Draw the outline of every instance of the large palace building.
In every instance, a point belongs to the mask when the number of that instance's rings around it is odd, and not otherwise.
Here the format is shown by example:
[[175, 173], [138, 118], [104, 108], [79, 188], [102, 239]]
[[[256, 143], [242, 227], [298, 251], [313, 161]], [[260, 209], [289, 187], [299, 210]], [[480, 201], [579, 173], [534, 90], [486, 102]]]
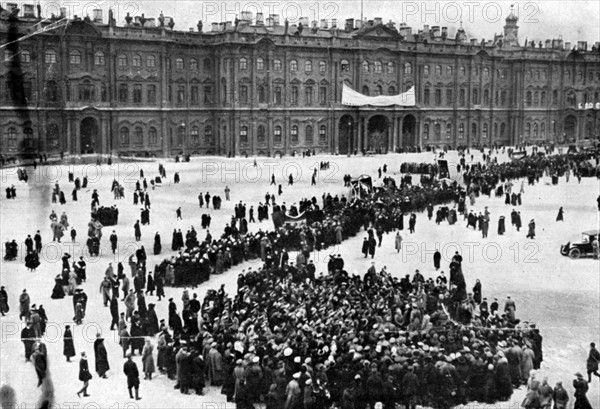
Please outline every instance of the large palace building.
[[[177, 32], [172, 18], [125, 17], [124, 25], [118, 25], [111, 11], [104, 22], [101, 9], [86, 18], [58, 16], [42, 20], [39, 6], [6, 4], [0, 19], [0, 131], [1, 151], [5, 156], [27, 153], [104, 153], [153, 156], [182, 154], [223, 155], [274, 155], [305, 150], [344, 154], [358, 150], [386, 151], [431, 146], [486, 146], [527, 142], [595, 139], [600, 133], [600, 44], [588, 48], [585, 42], [574, 44], [557, 39], [538, 42], [519, 41], [518, 19], [512, 11], [506, 19], [503, 33], [492, 40], [468, 39], [462, 26], [451, 36], [446, 27], [427, 26], [417, 32], [404, 24], [384, 23], [381, 19], [309, 22], [305, 17], [293, 25], [273, 14], [266, 18], [245, 12], [234, 22], [213, 23], [209, 30], [199, 22], [196, 28]], [[416, 106], [352, 107], [341, 104], [343, 84], [365, 95], [397, 95], [415, 87]]]

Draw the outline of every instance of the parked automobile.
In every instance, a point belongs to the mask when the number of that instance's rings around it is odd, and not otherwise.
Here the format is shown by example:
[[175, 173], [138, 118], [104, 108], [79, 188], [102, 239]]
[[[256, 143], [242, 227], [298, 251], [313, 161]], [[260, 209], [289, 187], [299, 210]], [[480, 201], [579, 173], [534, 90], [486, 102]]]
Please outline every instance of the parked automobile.
[[590, 256], [593, 257], [594, 253], [592, 243], [594, 240], [598, 240], [600, 232], [600, 230], [592, 230], [590, 231], [582, 232], [582, 240], [579, 242], [567, 242], [566, 244], [562, 245], [560, 251], [563, 256], [568, 256], [573, 259], [577, 259], [581, 257], [586, 257]]

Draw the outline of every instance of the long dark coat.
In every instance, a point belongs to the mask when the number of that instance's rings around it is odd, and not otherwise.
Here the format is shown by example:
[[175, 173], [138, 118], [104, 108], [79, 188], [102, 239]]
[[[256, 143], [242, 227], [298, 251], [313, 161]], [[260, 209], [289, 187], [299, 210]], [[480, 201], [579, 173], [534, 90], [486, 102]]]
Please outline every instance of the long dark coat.
[[73, 336], [71, 331], [70, 329], [66, 329], [64, 333], [64, 340], [63, 355], [68, 358], [74, 357], [76, 354], [73, 340]]
[[94, 342], [95, 364], [95, 371], [101, 376], [105, 374], [110, 368], [108, 361], [106, 348], [103, 343], [103, 338], [99, 338]]

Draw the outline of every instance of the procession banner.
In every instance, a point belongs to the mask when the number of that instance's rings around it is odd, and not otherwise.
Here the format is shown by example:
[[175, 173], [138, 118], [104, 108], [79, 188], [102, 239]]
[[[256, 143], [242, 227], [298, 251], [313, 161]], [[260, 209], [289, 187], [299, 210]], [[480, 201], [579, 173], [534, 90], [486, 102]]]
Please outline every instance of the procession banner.
[[342, 105], [349, 106], [377, 106], [381, 107], [386, 106], [415, 106], [416, 104], [414, 87], [412, 87], [405, 93], [393, 96], [387, 96], [383, 95], [377, 96], [366, 96], [352, 89], [344, 83], [343, 87], [342, 100]]

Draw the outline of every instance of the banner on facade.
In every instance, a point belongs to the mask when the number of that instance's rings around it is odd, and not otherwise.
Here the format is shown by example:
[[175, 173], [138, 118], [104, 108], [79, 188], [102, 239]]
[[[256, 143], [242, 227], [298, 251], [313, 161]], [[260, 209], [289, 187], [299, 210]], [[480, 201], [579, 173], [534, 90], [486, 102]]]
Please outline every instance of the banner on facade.
[[579, 103], [578, 105], [578, 109], [582, 110], [593, 109], [600, 109], [600, 102], [596, 103]]
[[342, 105], [349, 106], [380, 106], [378, 107], [398, 105], [399, 106], [416, 106], [414, 87], [411, 87], [407, 92], [393, 96], [386, 96], [382, 95], [378, 96], [366, 96], [359, 93], [344, 84], [343, 86], [342, 101]]

